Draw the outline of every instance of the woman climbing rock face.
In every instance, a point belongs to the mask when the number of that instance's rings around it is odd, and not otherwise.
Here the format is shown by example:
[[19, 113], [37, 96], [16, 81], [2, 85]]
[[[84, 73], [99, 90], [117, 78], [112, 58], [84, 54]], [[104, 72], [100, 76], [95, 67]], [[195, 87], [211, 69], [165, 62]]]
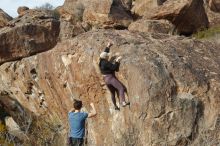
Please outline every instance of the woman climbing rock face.
[[128, 106], [130, 103], [125, 101], [125, 86], [117, 79], [115, 75], [115, 71], [117, 72], [119, 71], [120, 61], [122, 58], [123, 57], [119, 56], [114, 60], [114, 63], [110, 62], [109, 59], [110, 53], [110, 48], [113, 44], [112, 43], [108, 43], [108, 44], [104, 51], [100, 54], [100, 58], [99, 67], [105, 82], [111, 94], [111, 98], [113, 103], [115, 107], [115, 110], [120, 110], [116, 103], [115, 93], [118, 91], [120, 99], [120, 103], [124, 108], [127, 104]]

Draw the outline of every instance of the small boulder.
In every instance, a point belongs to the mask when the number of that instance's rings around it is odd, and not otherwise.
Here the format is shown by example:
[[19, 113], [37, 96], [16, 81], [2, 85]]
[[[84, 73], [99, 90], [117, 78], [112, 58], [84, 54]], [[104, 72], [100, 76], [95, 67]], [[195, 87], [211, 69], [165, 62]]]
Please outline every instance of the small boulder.
[[174, 27], [169, 21], [165, 20], [153, 20], [141, 19], [139, 20], [134, 22], [130, 24], [128, 28], [130, 32], [131, 31], [145, 32], [158, 33], [162, 33], [167, 34], [172, 32], [172, 30]]
[[207, 0], [209, 6], [212, 11], [216, 12], [220, 12], [220, 0]]
[[29, 8], [25, 6], [22, 6], [17, 9], [17, 14], [18, 12], [19, 16], [23, 16], [28, 9], [29, 11]]
[[135, 0], [135, 2], [133, 4], [132, 10], [131, 10], [135, 15], [149, 17], [152, 15], [154, 9], [163, 4], [166, 0]]
[[208, 9], [207, 8], [207, 13], [209, 21], [209, 27], [219, 27], [220, 21], [220, 13], [213, 12], [212, 10]]
[[55, 11], [57, 11], [59, 13], [61, 21], [62, 20], [71, 22], [72, 20], [72, 15], [65, 10], [62, 6], [60, 6], [56, 8]]

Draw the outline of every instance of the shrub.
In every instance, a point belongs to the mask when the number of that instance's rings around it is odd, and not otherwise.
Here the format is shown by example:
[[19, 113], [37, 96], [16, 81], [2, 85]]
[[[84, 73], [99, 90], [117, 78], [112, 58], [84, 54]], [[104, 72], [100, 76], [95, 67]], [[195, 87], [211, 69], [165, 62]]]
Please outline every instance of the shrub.
[[192, 36], [198, 39], [207, 39], [214, 38], [220, 35], [220, 26], [215, 26], [217, 27], [212, 27], [208, 29], [201, 31], [199, 31]]
[[63, 128], [62, 124], [59, 119], [55, 118], [52, 120], [47, 117], [47, 115], [41, 116], [42, 117], [37, 117], [37, 118], [33, 120], [31, 127], [28, 134], [29, 134], [30, 137], [29, 138], [33, 141], [30, 141], [30, 145], [60, 145], [56, 142], [58, 141], [61, 141], [62, 144], [62, 142], [60, 139], [62, 135], [61, 134], [61, 130], [62, 132]]
[[54, 9], [55, 10], [51, 10], [50, 12], [53, 17], [58, 20], [59, 20], [60, 16], [60, 12], [59, 14], [58, 10]]
[[38, 7], [35, 7], [35, 9], [46, 11], [54, 18], [58, 20], [60, 18], [60, 14], [59, 13], [54, 7], [54, 6], [48, 3], [46, 3]]
[[53, 10], [54, 8], [54, 6], [48, 3], [46, 3], [38, 7], [35, 7], [35, 9], [46, 10]]

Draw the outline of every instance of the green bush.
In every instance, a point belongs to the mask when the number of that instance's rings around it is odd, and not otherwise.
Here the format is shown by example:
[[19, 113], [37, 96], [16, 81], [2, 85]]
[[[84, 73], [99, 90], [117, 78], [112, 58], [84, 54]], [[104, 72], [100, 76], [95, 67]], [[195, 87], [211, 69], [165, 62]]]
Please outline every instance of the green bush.
[[59, 20], [60, 16], [60, 13], [55, 9], [50, 11], [52, 16], [56, 19]]
[[207, 39], [217, 37], [220, 33], [220, 26], [215, 26], [217, 27], [212, 27], [208, 29], [201, 31], [199, 31], [192, 36], [198, 39]]

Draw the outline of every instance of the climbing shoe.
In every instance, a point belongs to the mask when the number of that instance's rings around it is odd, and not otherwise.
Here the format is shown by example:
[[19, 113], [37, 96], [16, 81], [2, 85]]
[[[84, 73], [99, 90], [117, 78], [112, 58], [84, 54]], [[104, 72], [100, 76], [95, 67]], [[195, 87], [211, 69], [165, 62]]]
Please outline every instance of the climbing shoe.
[[129, 103], [131, 102], [122, 102], [122, 106], [124, 107], [131, 104]]
[[115, 106], [115, 110], [119, 110], [121, 109], [117, 106]]

